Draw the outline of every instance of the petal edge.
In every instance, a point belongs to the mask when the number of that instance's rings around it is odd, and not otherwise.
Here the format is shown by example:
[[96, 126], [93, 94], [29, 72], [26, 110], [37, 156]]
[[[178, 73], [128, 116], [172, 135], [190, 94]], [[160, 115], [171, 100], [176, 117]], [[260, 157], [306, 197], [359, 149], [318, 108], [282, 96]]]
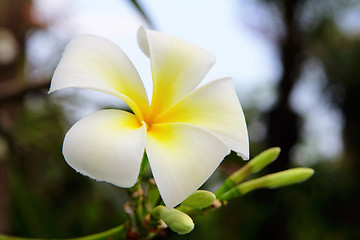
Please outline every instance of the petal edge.
[[249, 149], [248, 134], [244, 115], [240, 104], [231, 78], [223, 78], [211, 82], [200, 87], [185, 97], [170, 109], [159, 116], [155, 121], [159, 123], [174, 122], [182, 122], [191, 124], [202, 127], [212, 132], [223, 140], [231, 150], [235, 151], [245, 160], [249, 159]]
[[122, 50], [116, 45], [107, 39], [94, 35], [82, 35], [75, 38], [66, 46], [61, 59], [53, 75], [50, 88], [49, 93], [62, 89], [71, 87], [91, 89], [107, 93], [120, 98], [140, 117], [148, 112], [149, 105], [145, 89], [137, 72], [130, 60]]
[[204, 77], [208, 72], [215, 62], [215, 56], [203, 49], [186, 41], [166, 34], [145, 29], [141, 27], [138, 31], [138, 43], [143, 52], [150, 58], [151, 64], [153, 84], [153, 97], [151, 103], [151, 116], [155, 116], [169, 108], [178, 101], [197, 87]]

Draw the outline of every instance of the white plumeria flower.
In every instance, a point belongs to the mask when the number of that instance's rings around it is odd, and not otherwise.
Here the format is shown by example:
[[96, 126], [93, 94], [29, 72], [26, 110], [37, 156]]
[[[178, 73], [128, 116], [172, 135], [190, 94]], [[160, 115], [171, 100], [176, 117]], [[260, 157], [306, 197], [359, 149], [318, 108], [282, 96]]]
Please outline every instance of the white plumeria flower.
[[248, 136], [244, 116], [231, 79], [225, 78], [214, 81], [195, 89], [215, 62], [215, 57], [206, 51], [183, 40], [161, 33], [140, 28], [138, 32], [138, 43], [143, 52], [150, 58], [153, 83], [153, 97], [150, 105], [142, 82], [134, 66], [122, 50], [110, 41], [95, 35], [83, 35], [72, 40], [67, 46], [52, 79], [50, 92], [70, 87], [91, 89], [110, 94], [120, 98], [131, 108], [134, 114], [119, 110], [100, 110], [78, 121], [66, 134], [63, 145], [63, 154], [68, 164], [77, 171], [92, 178], [111, 183], [120, 187], [131, 187], [136, 183], [144, 151], [146, 151], [151, 169], [162, 198], [168, 208], [173, 208], [195, 191], [209, 178], [231, 149], [243, 158], [248, 160]]

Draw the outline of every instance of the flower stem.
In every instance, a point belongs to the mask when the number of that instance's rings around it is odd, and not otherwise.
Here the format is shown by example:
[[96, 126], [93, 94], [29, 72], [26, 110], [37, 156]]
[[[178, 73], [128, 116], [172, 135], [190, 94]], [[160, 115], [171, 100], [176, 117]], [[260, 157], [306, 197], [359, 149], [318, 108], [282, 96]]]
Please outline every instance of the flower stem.
[[[122, 240], [120, 239], [125, 239], [126, 235], [126, 230], [125, 225], [120, 225], [120, 226], [113, 228], [103, 232], [86, 236], [77, 238], [63, 239], [64, 240], [100, 240], [117, 239]], [[3, 235], [0, 234], [0, 240], [46, 240], [42, 238], [26, 238]], [[51, 240], [57, 240], [55, 239], [51, 238], [53, 239]]]
[[130, 197], [130, 202], [124, 207], [126, 207], [125, 211], [128, 215], [130, 222], [130, 231], [135, 234], [139, 234], [140, 236], [144, 236], [149, 234], [144, 225], [144, 219], [146, 212], [143, 202], [144, 202], [144, 193], [141, 184], [142, 177], [145, 173], [148, 165], [148, 160], [146, 154], [144, 154], [140, 169], [140, 171], [137, 182], [133, 187], [129, 188], [128, 193]]

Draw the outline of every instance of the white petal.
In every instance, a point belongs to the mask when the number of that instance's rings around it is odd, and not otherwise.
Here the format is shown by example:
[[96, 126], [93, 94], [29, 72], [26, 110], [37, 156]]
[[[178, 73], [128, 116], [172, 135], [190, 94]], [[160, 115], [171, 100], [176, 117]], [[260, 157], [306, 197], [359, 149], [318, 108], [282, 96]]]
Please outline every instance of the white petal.
[[168, 208], [172, 208], [184, 200], [201, 186], [212, 174], [224, 158], [230, 151], [222, 141], [217, 136], [206, 130], [190, 124], [180, 123], [173, 123], [169, 124], [154, 124], [148, 132], [146, 143], [146, 150], [154, 177], [162, 198]]
[[231, 79], [229, 78], [224, 78], [209, 83], [197, 89], [185, 97], [170, 109], [159, 116], [155, 121], [156, 123], [177, 122], [181, 122], [188, 123], [205, 128], [220, 137], [227, 145], [230, 149], [238, 153], [242, 158], [247, 159], [249, 158], [249, 151], [248, 134], [244, 115]]
[[63, 147], [63, 154], [68, 164], [77, 171], [85, 175], [98, 180], [108, 182], [121, 187], [130, 187], [136, 183], [145, 146], [146, 131], [146, 127], [138, 122], [137, 118], [133, 114], [119, 110], [101, 110], [86, 117], [77, 122], [68, 132], [65, 137]]
[[199, 84], [215, 62], [215, 57], [208, 52], [198, 47], [183, 40], [161, 33], [140, 28], [138, 32], [138, 42], [145, 55], [150, 56], [153, 82], [153, 96], [151, 106], [151, 114], [154, 116], [170, 107], [194, 89]]
[[145, 90], [140, 78], [135, 68], [129, 59], [121, 49], [113, 43], [108, 40], [98, 36], [92, 35], [83, 35], [72, 40], [67, 46], [63, 54], [61, 61], [57, 67], [51, 82], [50, 92], [71, 87], [91, 89], [104, 92], [118, 97], [125, 101], [136, 114], [140, 117], [148, 111], [149, 105]]

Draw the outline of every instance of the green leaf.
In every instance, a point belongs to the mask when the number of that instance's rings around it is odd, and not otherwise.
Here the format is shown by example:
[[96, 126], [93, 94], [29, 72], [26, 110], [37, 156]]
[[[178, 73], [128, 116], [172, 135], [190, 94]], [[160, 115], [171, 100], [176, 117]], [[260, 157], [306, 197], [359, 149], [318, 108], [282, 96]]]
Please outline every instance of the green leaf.
[[142, 16], [148, 24], [149, 26], [153, 28], [154, 26], [151, 20], [140, 5], [139, 4], [137, 0], [129, 0], [129, 1], [137, 10]]

